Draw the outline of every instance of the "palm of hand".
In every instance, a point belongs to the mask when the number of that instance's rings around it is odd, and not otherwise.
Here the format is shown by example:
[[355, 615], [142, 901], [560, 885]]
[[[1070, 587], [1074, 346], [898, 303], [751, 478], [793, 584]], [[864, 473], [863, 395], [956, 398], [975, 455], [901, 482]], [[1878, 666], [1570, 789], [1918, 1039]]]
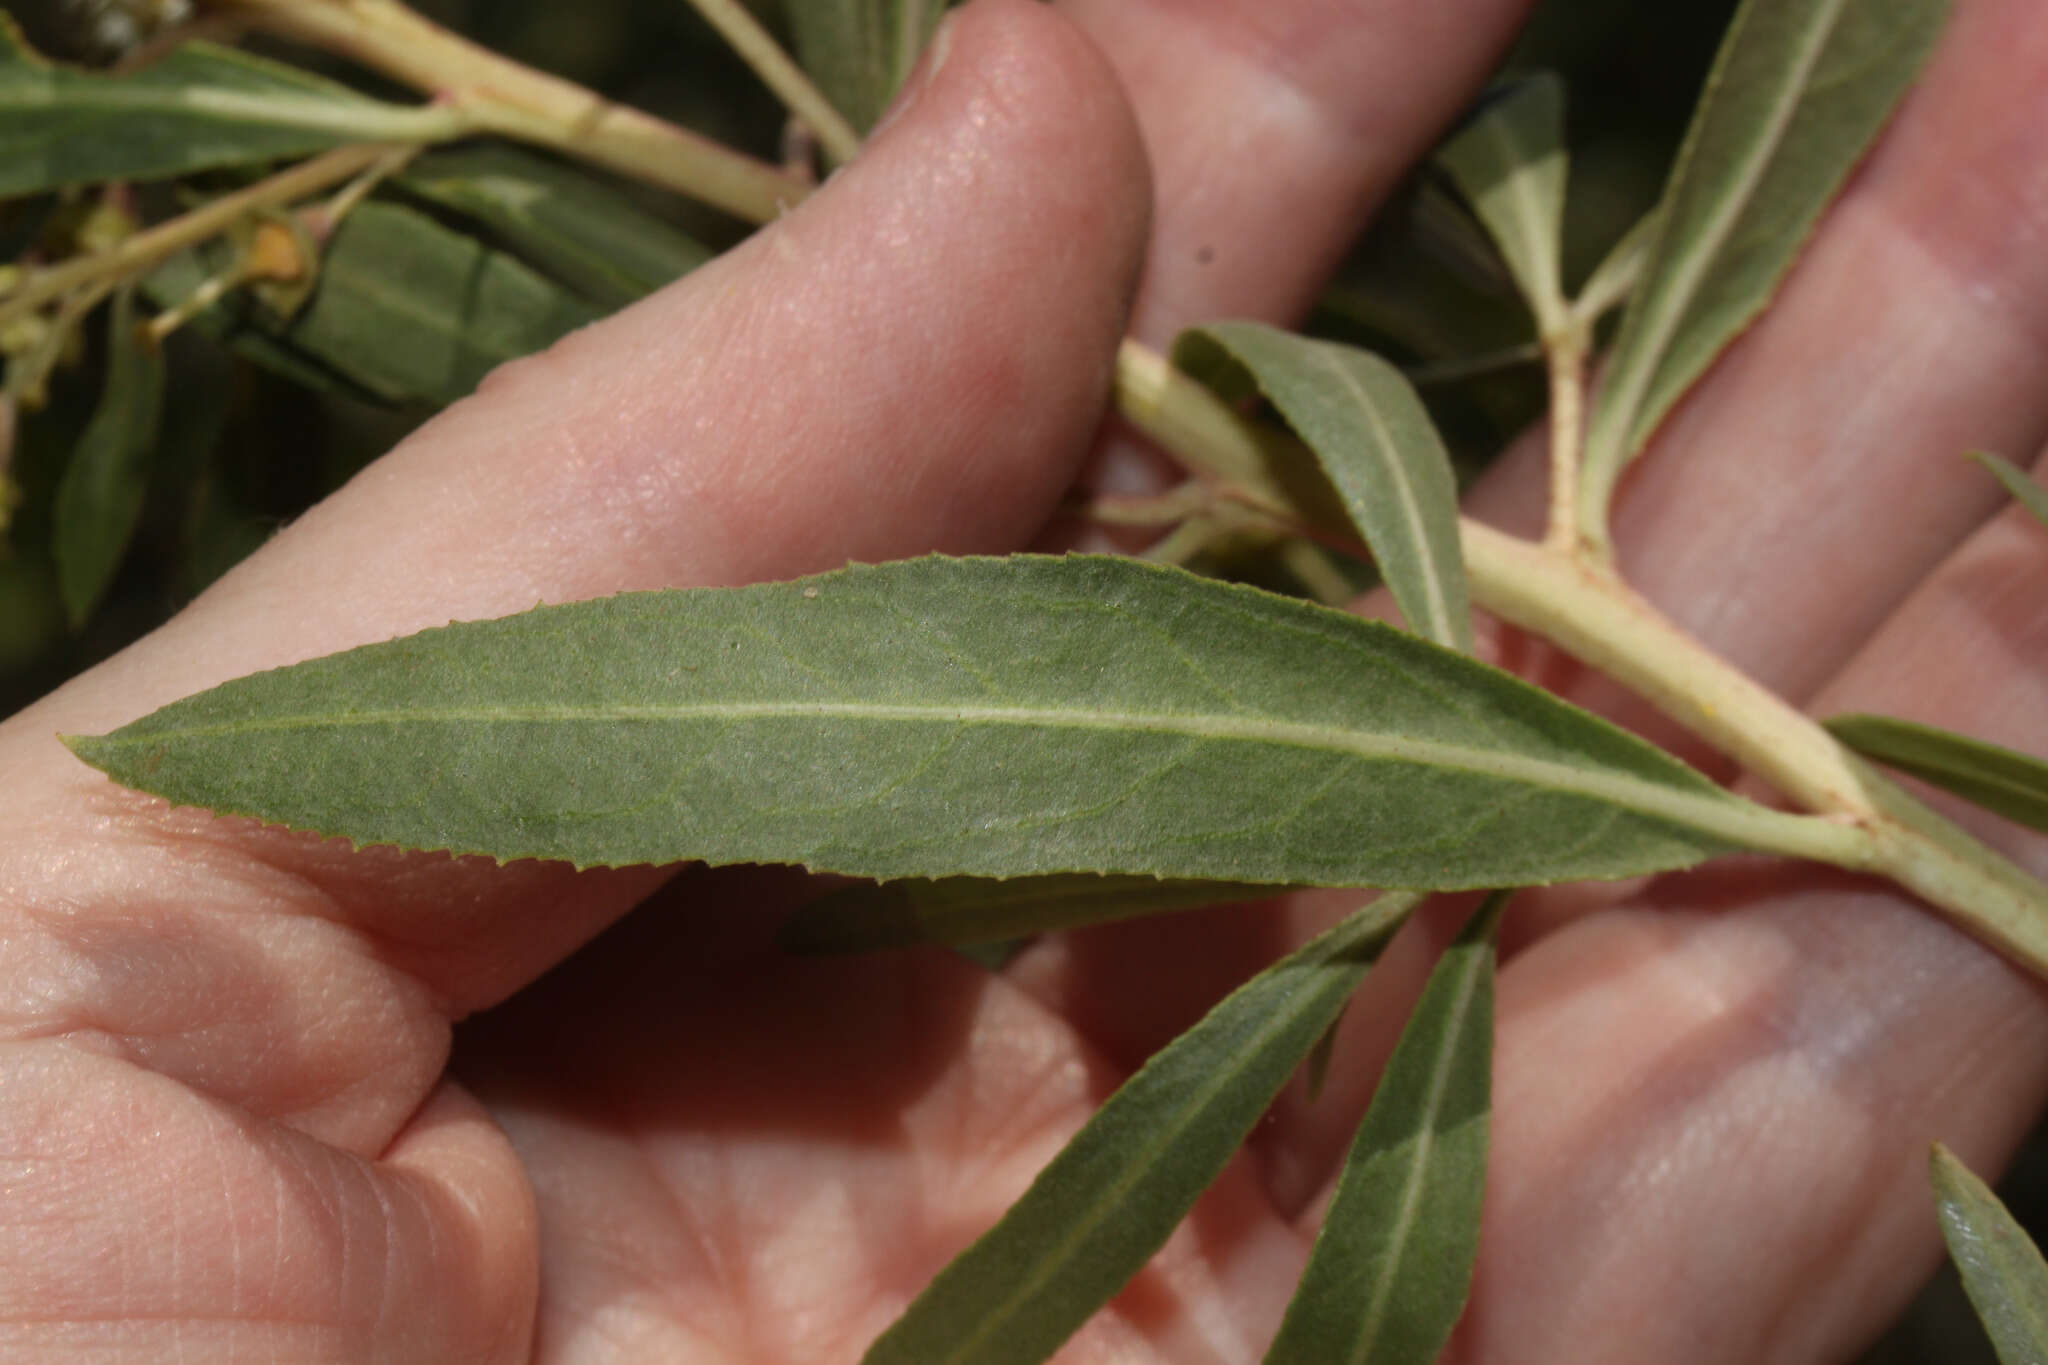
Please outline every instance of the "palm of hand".
[[[221, 677], [429, 624], [628, 587], [765, 578], [927, 549], [1001, 549], [1035, 533], [1087, 443], [1143, 230], [1138, 148], [1101, 59], [1047, 11], [990, 4], [955, 25], [946, 59], [860, 165], [765, 237], [682, 285], [496, 379], [295, 528], [163, 632], [9, 723], [0, 739], [8, 1047], [0, 1146], [17, 1165], [0, 1252], [10, 1350], [155, 1359], [178, 1347], [294, 1359], [847, 1359], [1008, 1202], [1118, 1079], [1231, 984], [1323, 922], [1330, 906], [1306, 901], [1104, 929], [1041, 945], [994, 979], [939, 952], [860, 961], [791, 961], [766, 936], [801, 884], [778, 873], [590, 873], [350, 851], [156, 808], [78, 769], [48, 736], [104, 728]], [[1502, 978], [1497, 1140], [1476, 1305], [1454, 1350], [1464, 1358], [1806, 1359], [1839, 1354], [1897, 1305], [1935, 1252], [1919, 1164], [1930, 1135], [1981, 1161], [2007, 1149], [2047, 1086], [2048, 1010], [2032, 984], [1887, 892], [1814, 871], [1741, 863], [1619, 895], [1538, 899]], [[1681, 621], [1774, 687], [1819, 709], [1888, 708], [2024, 746], [2048, 696], [2041, 543], [1949, 458], [1968, 444], [2032, 452], [2048, 432], [2038, 375], [2048, 342], [2047, 129], [2048, 35], [2023, 0], [1964, 4], [1928, 82], [1835, 214], [1774, 313], [1680, 413], [1626, 494], [1619, 524], [1625, 568]], [[1220, 6], [1196, 18], [1107, 3], [1069, 6], [1116, 61], [1152, 152], [1159, 204], [1135, 327], [1154, 341], [1201, 317], [1296, 310], [1392, 177], [1482, 73], [1515, 17], [1507, 0], [1452, 23], [1424, 5], [1370, 6], [1374, 41], [1331, 40], [1317, 7]], [[1151, 1270], [1069, 1348], [1068, 1359], [1247, 1360], [1264, 1348], [1312, 1237], [1318, 1199], [1446, 917], [1419, 919], [1346, 1018], [1333, 1087], [1314, 1107], [1291, 1094]], [[1501, 659], [1638, 724], [1642, 713], [1524, 640], [1497, 639]], [[1541, 497], [1527, 451], [1476, 492], [1477, 513], [1526, 531]], [[536, 986], [532, 979], [650, 894], [653, 904]], [[1241, 135], [1222, 164], [1209, 118], [1223, 107]], [[2004, 838], [2016, 855], [2048, 868], [2042, 842]], [[448, 1021], [514, 997], [453, 1037]]]

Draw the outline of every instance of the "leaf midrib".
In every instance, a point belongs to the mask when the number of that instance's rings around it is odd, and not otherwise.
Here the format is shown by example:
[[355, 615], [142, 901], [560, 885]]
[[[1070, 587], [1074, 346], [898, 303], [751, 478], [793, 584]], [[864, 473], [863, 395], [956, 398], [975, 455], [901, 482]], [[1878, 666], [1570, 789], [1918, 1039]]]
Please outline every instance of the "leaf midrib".
[[1441, 1109], [1487, 961], [1483, 952], [1472, 959], [1463, 972], [1452, 1014], [1452, 1023], [1435, 1058], [1423, 1112], [1429, 1121], [1421, 1126], [1404, 1181], [1399, 1206], [1388, 1238], [1391, 1250], [1386, 1267], [1377, 1280], [1348, 1360], [1354, 1365], [1365, 1365], [1384, 1325], [1389, 1295], [1398, 1278], [1398, 1269], [1409, 1248], [1412, 1233], [1421, 1212], [1421, 1199], [1438, 1134], [1435, 1120]]
[[1504, 160], [1515, 168], [1504, 179], [1508, 194], [1518, 209], [1508, 216], [1521, 246], [1522, 256], [1540, 276], [1526, 283], [1536, 297], [1534, 311], [1539, 312], [1539, 325], [1546, 329], [1554, 325], [1562, 296], [1556, 276], [1555, 259], [1543, 226], [1550, 220], [1549, 199], [1537, 187], [1542, 162], [1540, 149], [1528, 147], [1513, 134], [1503, 118], [1484, 123], [1484, 133], [1498, 144]]
[[1340, 727], [1249, 716], [978, 705], [912, 705], [863, 702], [778, 701], [632, 705], [455, 707], [366, 710], [322, 715], [272, 716], [101, 737], [95, 744], [99, 749], [154, 747], [164, 741], [328, 728], [427, 723], [524, 724], [839, 719], [937, 725], [1002, 725], [1034, 728], [1127, 731], [1182, 735], [1199, 740], [1272, 744], [1480, 774], [1598, 800], [1744, 843], [1740, 830], [1759, 813], [1712, 787], [1693, 792], [1606, 769], [1591, 769], [1556, 760]]

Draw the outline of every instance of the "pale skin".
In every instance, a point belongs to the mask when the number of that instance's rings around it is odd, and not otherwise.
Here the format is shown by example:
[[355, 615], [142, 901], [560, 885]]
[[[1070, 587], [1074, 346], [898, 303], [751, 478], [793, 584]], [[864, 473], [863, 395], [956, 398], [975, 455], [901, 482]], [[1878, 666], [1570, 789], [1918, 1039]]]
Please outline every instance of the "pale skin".
[[[959, 17], [912, 99], [849, 171], [731, 257], [487, 383], [293, 527], [155, 635], [0, 728], [0, 1355], [27, 1361], [849, 1361], [942, 1263], [991, 1221], [1121, 1077], [1234, 983], [1329, 919], [1329, 902], [1224, 909], [1047, 940], [995, 978], [935, 950], [856, 960], [791, 960], [768, 942], [778, 911], [808, 892], [792, 872], [598, 871], [370, 851], [162, 808], [77, 764], [54, 735], [106, 729], [223, 678], [436, 624], [631, 588], [743, 582], [928, 551], [1006, 551], [1033, 539], [1090, 453], [1117, 339], [1229, 314], [1289, 319], [1398, 175], [1483, 79], [1521, 16], [1521, 3], [1026, 3], [982, 0]], [[1752, 860], [1636, 887], [1532, 896], [1513, 915], [1501, 981], [1495, 1141], [1480, 1269], [1455, 1360], [1735, 1362], [1838, 1359], [1894, 1315], [1939, 1252], [1923, 1161], [1932, 1137], [1995, 1169], [2048, 1095], [2048, 997], [2037, 983], [1880, 884]], [[1783, 299], [1679, 413], [1624, 491], [1615, 522], [1623, 568], [1677, 620], [1780, 692], [1818, 711], [1879, 708], [2039, 751], [2048, 692], [2048, 540], [1955, 453], [1980, 445], [2032, 463], [2048, 422], [2048, 31], [2031, 0], [1963, 0], [1927, 80], [1821, 230]], [[1413, 924], [1347, 1017], [1329, 1089], [1312, 1108], [1293, 1090], [1166, 1251], [1061, 1360], [1255, 1361], [1274, 1330], [1373, 1075], [1455, 906]], [[1468, 510], [1522, 533], [1541, 528], [1541, 452], [1523, 450], [1478, 488]], [[1488, 640], [1506, 664], [1666, 737], [1618, 692], [1518, 636]], [[2042, 875], [2048, 842], [1980, 819], [1972, 828]]]

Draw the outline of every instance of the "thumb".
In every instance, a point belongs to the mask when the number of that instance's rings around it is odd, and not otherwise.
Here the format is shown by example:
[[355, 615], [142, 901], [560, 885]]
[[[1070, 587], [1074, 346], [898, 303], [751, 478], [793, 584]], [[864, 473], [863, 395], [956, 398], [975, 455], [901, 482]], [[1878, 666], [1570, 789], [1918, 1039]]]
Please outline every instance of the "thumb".
[[[174, 810], [112, 787], [57, 745], [58, 731], [101, 731], [221, 679], [441, 623], [630, 588], [738, 582], [938, 549], [1003, 549], [1023, 542], [1061, 493], [1101, 411], [1145, 230], [1147, 174], [1133, 123], [1104, 61], [1065, 19], [1026, 0], [982, 0], [955, 15], [882, 136], [812, 200], [719, 261], [537, 357], [508, 366], [283, 534], [164, 629], [0, 728], [0, 831], [0, 884], [80, 926], [146, 902], [154, 928], [203, 945], [234, 924], [232, 963], [196, 950], [94, 977], [69, 943], [52, 981], [120, 980], [120, 999], [38, 996], [38, 1013], [80, 1009], [117, 1037], [133, 1024], [138, 1056], [264, 1113], [303, 1091], [274, 1069], [316, 1067], [346, 1104], [295, 1121], [344, 1145], [377, 1150], [439, 1070], [447, 1019], [513, 991], [644, 895], [659, 875], [643, 868], [608, 873], [363, 851]], [[226, 979], [259, 973], [263, 1005], [226, 1030], [164, 1014], [218, 1009]], [[345, 932], [277, 935], [279, 960], [248, 947], [252, 924], [312, 919]], [[207, 1056], [186, 1056], [163, 1039], [210, 1037]]]

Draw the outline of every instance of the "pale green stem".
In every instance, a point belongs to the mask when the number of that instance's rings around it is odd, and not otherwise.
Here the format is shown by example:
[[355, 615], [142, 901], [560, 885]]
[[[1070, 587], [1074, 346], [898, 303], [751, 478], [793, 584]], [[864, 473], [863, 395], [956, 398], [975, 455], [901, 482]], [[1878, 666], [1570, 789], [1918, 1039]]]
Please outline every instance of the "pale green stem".
[[385, 144], [356, 144], [335, 149], [287, 169], [243, 189], [211, 200], [191, 211], [133, 235], [104, 250], [31, 271], [0, 300], [0, 327], [74, 290], [136, 277], [179, 251], [217, 235], [246, 214], [292, 202], [339, 183], [390, 156], [395, 149]]
[[[1793, 816], [1752, 804], [1740, 830], [1724, 830], [1753, 847], [1888, 876], [2038, 973], [2048, 976], [2048, 888], [1931, 810], [1837, 744], [1820, 726], [1690, 637], [1626, 585], [1605, 563], [1510, 536], [1464, 518], [1460, 531], [1473, 601], [1504, 620], [1545, 638], [1627, 687], [1816, 815]], [[1176, 376], [1158, 355], [1127, 341], [1120, 359], [1116, 398], [1124, 418], [1195, 470], [1229, 485], [1244, 501], [1326, 537], [1349, 537], [1349, 530], [1295, 509], [1260, 462], [1280, 438], [1245, 419], [1186, 376]]]
[[721, 36], [795, 117], [808, 126], [831, 161], [838, 165], [851, 161], [861, 148], [860, 136], [744, 5], [735, 0], [690, 0], [691, 5]]
[[1543, 341], [1549, 383], [1550, 473], [1549, 506], [1545, 545], [1556, 552], [1573, 553], [1579, 544], [1577, 490], [1584, 439], [1587, 333], [1567, 317], [1555, 330], [1546, 332]]
[[214, 0], [215, 11], [236, 15], [255, 28], [346, 56], [432, 95], [465, 118], [471, 131], [492, 132], [547, 147], [702, 200], [750, 222], [765, 223], [806, 196], [810, 187], [793, 175], [684, 129], [493, 53], [435, 24], [395, 0]]

